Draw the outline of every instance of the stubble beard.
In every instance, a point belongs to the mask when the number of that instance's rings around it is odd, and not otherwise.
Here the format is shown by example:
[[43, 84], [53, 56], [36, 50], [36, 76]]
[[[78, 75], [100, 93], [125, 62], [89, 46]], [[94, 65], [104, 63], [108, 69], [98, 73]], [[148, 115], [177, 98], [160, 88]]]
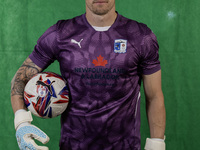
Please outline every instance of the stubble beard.
[[97, 15], [103, 15], [107, 14], [110, 10], [109, 9], [101, 8], [94, 8], [93, 10], [92, 8], [92, 12]]
[[97, 6], [93, 6], [96, 4], [91, 4], [93, 5], [87, 7], [91, 10], [89, 11], [91, 11], [95, 14], [98, 15], [102, 15], [100, 16], [107, 14], [114, 6], [114, 4], [113, 4], [109, 6], [109, 5], [106, 7], [102, 5]]

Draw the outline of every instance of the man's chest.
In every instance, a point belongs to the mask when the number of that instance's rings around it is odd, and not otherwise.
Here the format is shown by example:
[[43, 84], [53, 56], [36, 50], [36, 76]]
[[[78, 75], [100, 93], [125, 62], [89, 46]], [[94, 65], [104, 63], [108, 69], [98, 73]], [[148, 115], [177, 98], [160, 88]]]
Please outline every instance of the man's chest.
[[121, 72], [125, 73], [136, 71], [139, 63], [139, 57], [138, 55], [139, 47], [133, 46], [131, 39], [127, 38], [126, 36], [122, 36], [117, 34], [110, 34], [102, 32], [97, 32], [88, 35], [86, 34], [81, 34], [77, 36], [75, 35], [67, 38], [62, 41], [59, 46], [60, 50], [59, 57], [60, 66], [62, 71], [70, 73], [77, 73], [77, 70], [83, 72], [96, 72], [99, 70], [104, 70], [104, 72]]

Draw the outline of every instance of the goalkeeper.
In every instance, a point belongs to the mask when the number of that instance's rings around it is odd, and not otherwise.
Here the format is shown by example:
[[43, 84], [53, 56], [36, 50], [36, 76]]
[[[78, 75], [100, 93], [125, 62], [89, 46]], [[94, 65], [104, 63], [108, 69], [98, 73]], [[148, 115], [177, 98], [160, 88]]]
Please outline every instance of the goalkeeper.
[[85, 0], [86, 6], [86, 13], [71, 19], [59, 21], [48, 29], [39, 39], [33, 51], [27, 58], [17, 72], [12, 81], [11, 100], [12, 105], [15, 116], [15, 123], [16, 135], [19, 147], [22, 150], [28, 149], [35, 150], [49, 149], [44, 146], [39, 146], [34, 142], [34, 138], [44, 143], [48, 142], [49, 138], [45, 133], [35, 126], [31, 124], [32, 118], [31, 114], [27, 111], [23, 101], [23, 92], [25, 85], [32, 76], [42, 71], [56, 60], [59, 62], [62, 76], [67, 80], [71, 95], [71, 101], [68, 107], [68, 111], [61, 114], [61, 127], [60, 150], [141, 150], [140, 127], [140, 94], [141, 80], [143, 80], [144, 89], [146, 98], [147, 111], [150, 133], [150, 137], [146, 139], [145, 150], [165, 150], [165, 143], [164, 139], [165, 127], [165, 112], [164, 99], [161, 87], [161, 70], [158, 51], [159, 47], [155, 35], [146, 25], [124, 17], [116, 12], [115, 7], [115, 0]]

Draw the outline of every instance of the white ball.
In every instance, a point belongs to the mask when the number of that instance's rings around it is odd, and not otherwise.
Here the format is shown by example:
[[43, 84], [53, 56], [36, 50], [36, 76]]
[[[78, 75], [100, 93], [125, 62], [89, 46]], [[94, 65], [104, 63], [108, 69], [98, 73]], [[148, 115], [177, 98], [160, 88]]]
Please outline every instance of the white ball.
[[24, 100], [27, 107], [33, 114], [39, 117], [44, 118], [52, 118], [60, 115], [64, 112], [68, 105], [69, 99], [69, 90], [67, 85], [65, 81], [60, 75], [50, 72], [43, 72], [37, 74], [29, 80], [25, 87], [24, 92]]

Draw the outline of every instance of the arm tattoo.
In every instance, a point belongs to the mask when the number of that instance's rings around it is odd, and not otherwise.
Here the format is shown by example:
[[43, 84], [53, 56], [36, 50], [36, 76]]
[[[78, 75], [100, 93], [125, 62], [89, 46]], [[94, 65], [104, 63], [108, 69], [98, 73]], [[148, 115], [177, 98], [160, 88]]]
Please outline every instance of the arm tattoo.
[[19, 69], [16, 74], [14, 78], [13, 79], [11, 86], [11, 96], [18, 95], [23, 99], [24, 88], [27, 82], [36, 74], [40, 72], [40, 71], [37, 67], [33, 62], [29, 60], [25, 60], [25, 61]]

